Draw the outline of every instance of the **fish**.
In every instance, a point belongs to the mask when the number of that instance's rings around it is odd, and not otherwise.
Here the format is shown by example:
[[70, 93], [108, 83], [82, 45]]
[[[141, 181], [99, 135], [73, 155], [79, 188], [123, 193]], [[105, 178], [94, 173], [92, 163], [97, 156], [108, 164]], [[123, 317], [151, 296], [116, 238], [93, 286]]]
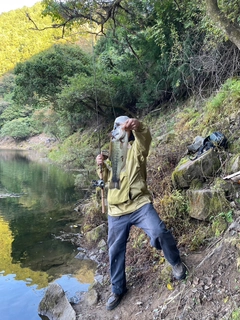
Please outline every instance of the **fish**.
[[112, 177], [109, 185], [109, 189], [120, 189], [120, 174], [121, 170], [125, 167], [128, 148], [128, 135], [126, 131], [121, 128], [121, 126], [118, 127], [118, 128], [112, 131], [112, 136], [110, 142], [110, 152], [109, 157], [111, 162], [112, 168]]

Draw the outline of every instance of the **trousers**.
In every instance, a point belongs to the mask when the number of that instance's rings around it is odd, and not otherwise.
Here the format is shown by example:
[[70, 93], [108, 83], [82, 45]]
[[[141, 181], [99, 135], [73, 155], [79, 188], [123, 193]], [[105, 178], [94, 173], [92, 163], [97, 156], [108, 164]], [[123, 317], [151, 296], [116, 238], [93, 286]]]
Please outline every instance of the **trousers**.
[[126, 291], [126, 282], [125, 263], [126, 247], [130, 229], [133, 225], [142, 229], [150, 238], [150, 244], [158, 250], [162, 250], [165, 257], [169, 263], [173, 266], [181, 261], [179, 251], [172, 233], [168, 230], [151, 203], [144, 205], [140, 208], [132, 213], [116, 217], [108, 215], [108, 247], [109, 253], [110, 273], [112, 289], [112, 292], [119, 295]]

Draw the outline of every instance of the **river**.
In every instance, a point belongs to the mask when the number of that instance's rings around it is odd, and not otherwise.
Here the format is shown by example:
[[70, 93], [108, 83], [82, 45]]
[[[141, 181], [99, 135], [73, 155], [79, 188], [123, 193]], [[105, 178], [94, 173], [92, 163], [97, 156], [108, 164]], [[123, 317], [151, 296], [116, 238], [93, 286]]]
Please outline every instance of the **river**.
[[0, 320], [37, 320], [41, 319], [38, 313], [38, 306], [49, 284], [54, 281], [61, 285], [70, 300], [79, 301], [82, 292], [87, 291], [89, 286], [94, 281], [95, 264], [88, 260], [79, 260], [75, 258], [79, 250], [69, 242], [60, 240], [62, 233], [76, 233], [81, 231], [78, 222], [79, 216], [74, 210], [74, 204], [85, 195], [74, 189], [74, 175], [44, 161], [36, 161], [34, 152], [24, 151], [0, 150], [0, 275]]

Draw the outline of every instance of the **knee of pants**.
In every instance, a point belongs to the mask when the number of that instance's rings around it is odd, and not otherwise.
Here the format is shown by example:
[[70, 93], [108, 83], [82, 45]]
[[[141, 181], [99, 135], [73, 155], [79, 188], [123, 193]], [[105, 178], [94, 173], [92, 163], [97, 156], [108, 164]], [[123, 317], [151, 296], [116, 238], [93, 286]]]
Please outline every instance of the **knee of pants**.
[[151, 239], [153, 239], [153, 241], [157, 241], [159, 238], [160, 240], [163, 239], [168, 235], [169, 231], [166, 229], [164, 224], [163, 223], [161, 224], [157, 226], [157, 225], [151, 228], [149, 232], [148, 233]]
[[157, 248], [155, 249], [161, 250], [162, 248], [160, 243], [159, 238], [152, 238], [150, 242], [151, 246]]
[[152, 246], [159, 250], [163, 249], [161, 248], [167, 245], [168, 246], [175, 244], [175, 241], [170, 231], [166, 230], [159, 232], [159, 231], [152, 235], [151, 240], [150, 242]]
[[113, 243], [109, 248], [109, 256], [113, 258], [114, 257], [124, 254], [125, 256], [126, 248], [126, 243], [121, 243], [117, 241]]

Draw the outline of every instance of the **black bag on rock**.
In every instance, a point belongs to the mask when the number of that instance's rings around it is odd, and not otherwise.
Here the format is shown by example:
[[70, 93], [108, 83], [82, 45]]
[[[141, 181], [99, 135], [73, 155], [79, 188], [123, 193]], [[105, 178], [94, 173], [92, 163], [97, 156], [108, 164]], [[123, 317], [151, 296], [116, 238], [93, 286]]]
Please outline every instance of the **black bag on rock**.
[[[211, 134], [204, 139], [203, 138], [202, 145], [195, 151], [197, 151], [197, 155], [193, 158], [189, 158], [192, 160], [195, 160], [205, 152], [212, 148], [222, 148], [227, 149], [228, 143], [228, 141], [225, 135], [220, 132], [216, 131]], [[189, 145], [188, 150], [191, 150], [191, 146], [190, 147]]]

